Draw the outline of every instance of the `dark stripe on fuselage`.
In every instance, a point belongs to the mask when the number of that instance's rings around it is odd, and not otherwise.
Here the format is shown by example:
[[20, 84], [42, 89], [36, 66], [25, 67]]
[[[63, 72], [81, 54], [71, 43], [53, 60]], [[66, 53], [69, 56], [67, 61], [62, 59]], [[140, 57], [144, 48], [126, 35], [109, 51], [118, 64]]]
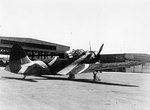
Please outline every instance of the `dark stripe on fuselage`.
[[71, 64], [76, 60], [80, 58], [80, 57], [84, 55], [80, 55], [72, 58], [60, 59], [61, 58], [56, 59], [56, 61], [50, 66], [49, 67], [50, 70], [52, 74], [57, 74], [57, 72], [58, 72], [66, 67]]
[[92, 55], [93, 54], [89, 54], [81, 63], [80, 61], [80, 64], [87, 63], [89, 63], [91, 59]]

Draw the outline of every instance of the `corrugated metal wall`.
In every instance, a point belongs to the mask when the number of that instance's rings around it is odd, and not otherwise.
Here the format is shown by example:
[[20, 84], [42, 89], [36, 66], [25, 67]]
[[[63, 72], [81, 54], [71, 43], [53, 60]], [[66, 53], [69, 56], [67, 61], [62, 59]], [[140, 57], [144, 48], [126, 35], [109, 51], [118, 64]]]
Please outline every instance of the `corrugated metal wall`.
[[127, 68], [126, 67], [126, 72], [140, 73], [150, 73], [150, 62], [146, 62], [146, 63], [140, 65], [134, 66]]

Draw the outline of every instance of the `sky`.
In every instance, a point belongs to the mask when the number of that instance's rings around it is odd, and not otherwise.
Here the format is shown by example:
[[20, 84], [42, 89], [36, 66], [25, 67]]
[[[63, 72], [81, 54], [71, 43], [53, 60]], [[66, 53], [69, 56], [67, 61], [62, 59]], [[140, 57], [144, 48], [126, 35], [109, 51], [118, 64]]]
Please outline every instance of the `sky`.
[[102, 53], [106, 54], [121, 53], [146, 53], [150, 54], [150, 0], [0, 0], [0, 36], [15, 37], [23, 37], [32, 38], [36, 39], [50, 42], [69, 46], [73, 49], [80, 49], [89, 50], [89, 41], [93, 51], [98, 51], [99, 47], [104, 43], [104, 47]]

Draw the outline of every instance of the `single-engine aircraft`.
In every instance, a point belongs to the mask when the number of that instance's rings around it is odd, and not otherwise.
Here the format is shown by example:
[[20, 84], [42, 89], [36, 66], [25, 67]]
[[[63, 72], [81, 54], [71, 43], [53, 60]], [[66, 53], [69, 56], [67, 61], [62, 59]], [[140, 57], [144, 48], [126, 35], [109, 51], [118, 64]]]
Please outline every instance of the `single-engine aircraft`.
[[24, 77], [22, 78], [24, 79], [27, 77], [25, 76], [34, 75], [40, 75], [38, 76], [45, 75], [69, 75], [69, 77], [67, 78], [73, 79], [75, 78], [75, 74], [87, 72], [93, 72], [95, 82], [96, 80], [100, 80], [96, 74], [102, 71], [114, 68], [118, 68], [128, 66], [134, 65], [138, 65], [140, 63], [135, 61], [133, 62], [127, 62], [116, 64], [101, 64], [100, 61], [100, 54], [102, 50], [104, 44], [103, 43], [99, 50], [99, 51], [96, 55], [94, 52], [88, 51], [76, 51], [72, 53], [73, 57], [69, 58], [61, 59], [57, 57], [57, 56], [47, 61], [31, 61], [26, 53], [20, 45], [16, 43], [12, 46], [10, 56], [9, 63], [10, 64], [6, 66], [5, 70], [18, 74], [23, 74]]

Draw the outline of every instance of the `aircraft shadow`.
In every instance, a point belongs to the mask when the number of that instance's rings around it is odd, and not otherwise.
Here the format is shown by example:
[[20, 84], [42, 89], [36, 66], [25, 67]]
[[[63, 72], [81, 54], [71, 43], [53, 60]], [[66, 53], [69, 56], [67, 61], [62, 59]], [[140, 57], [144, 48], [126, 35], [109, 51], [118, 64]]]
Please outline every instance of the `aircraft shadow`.
[[11, 77], [3, 77], [1, 78], [9, 79], [13, 79], [22, 81], [35, 82], [39, 82], [32, 79], [24, 79]]
[[132, 87], [140, 87], [135, 85], [122, 84], [116, 83], [102, 82], [103, 81], [96, 82], [92, 80], [88, 79], [70, 79], [61, 77], [57, 77], [43, 76], [35, 76], [37, 77], [41, 77], [41, 79], [40, 78], [36, 78], [28, 79], [29, 78], [24, 79], [12, 77], [3, 77], [1, 78], [9, 79], [13, 79], [22, 81], [35, 82], [39, 82], [37, 80], [57, 80], [70, 81], [81, 82], [95, 84], [101, 84], [106, 85], [117, 86]]
[[107, 85], [118, 86], [131, 87], [140, 87], [135, 85], [122, 84], [114, 83], [104, 82], [100, 81], [98, 82], [88, 79], [70, 79], [61, 77], [57, 77], [43, 76], [36, 76], [38, 77], [42, 77], [46, 79], [37, 79], [40, 80], [57, 80], [70, 81], [81, 82], [95, 84], [100, 84]]

